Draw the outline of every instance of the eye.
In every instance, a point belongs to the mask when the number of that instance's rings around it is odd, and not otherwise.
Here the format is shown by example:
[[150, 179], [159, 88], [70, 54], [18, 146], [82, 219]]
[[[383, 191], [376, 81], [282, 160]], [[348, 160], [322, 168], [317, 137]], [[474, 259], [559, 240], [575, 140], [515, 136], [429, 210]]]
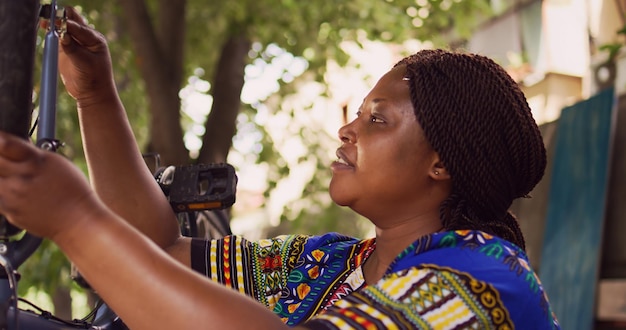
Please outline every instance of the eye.
[[[375, 115], [370, 115], [368, 119], [369, 122], [374, 123], [385, 123], [385, 121], [379, 117]], [[356, 115], [357, 118], [361, 116], [362, 114], [362, 112], [357, 110]]]
[[370, 122], [375, 123], [383, 123], [386, 122], [382, 119], [373, 115], [371, 115], [369, 119]]

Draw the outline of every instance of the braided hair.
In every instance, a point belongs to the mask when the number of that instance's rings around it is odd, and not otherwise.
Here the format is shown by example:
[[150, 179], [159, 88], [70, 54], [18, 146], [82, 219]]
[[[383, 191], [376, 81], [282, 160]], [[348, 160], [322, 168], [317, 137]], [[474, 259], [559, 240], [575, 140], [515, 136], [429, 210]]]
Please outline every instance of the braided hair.
[[480, 230], [507, 240], [525, 249], [525, 242], [517, 220], [509, 210], [514, 199], [526, 196], [542, 178], [546, 165], [546, 152], [540, 132], [522, 91], [503, 68], [490, 59], [480, 55], [442, 50], [424, 50], [400, 60], [396, 65], [405, 65], [411, 99], [417, 119], [424, 131], [426, 138], [438, 153], [452, 180], [452, 190], [450, 196], [440, 205], [440, 215], [443, 227], [447, 230]]

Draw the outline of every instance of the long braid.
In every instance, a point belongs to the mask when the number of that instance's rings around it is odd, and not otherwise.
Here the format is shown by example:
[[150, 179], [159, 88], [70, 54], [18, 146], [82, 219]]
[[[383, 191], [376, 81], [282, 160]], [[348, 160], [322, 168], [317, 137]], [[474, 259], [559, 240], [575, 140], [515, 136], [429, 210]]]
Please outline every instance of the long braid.
[[540, 132], [533, 118], [526, 100], [519, 87], [502, 68], [490, 59], [479, 55], [451, 52], [443, 50], [424, 50], [402, 60], [395, 65], [406, 65], [412, 101], [416, 116], [425, 133], [427, 139], [438, 153], [452, 178], [452, 194], [441, 204], [440, 213], [443, 226], [448, 230], [465, 229], [481, 230], [508, 240], [524, 248], [525, 242], [516, 218], [508, 211], [514, 199], [526, 196], [542, 178], [546, 165], [546, 153]]

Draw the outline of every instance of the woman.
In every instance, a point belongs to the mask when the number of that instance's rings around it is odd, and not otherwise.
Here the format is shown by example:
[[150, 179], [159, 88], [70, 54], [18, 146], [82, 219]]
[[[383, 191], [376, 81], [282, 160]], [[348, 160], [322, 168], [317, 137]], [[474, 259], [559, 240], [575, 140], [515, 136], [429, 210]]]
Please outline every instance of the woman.
[[[66, 89], [76, 99], [93, 190], [77, 169], [58, 155], [47, 153], [4, 133], [0, 134], [0, 210], [14, 224], [56, 242], [90, 283], [132, 329], [188, 329], [197, 327], [275, 329], [296, 326], [309, 329], [386, 328], [413, 329], [507, 328], [540, 329], [559, 328], [537, 277], [527, 263], [522, 235], [515, 219], [507, 211], [514, 198], [526, 196], [542, 177], [546, 162], [544, 146], [523, 94], [501, 67], [485, 57], [441, 51], [423, 51], [402, 60], [378, 81], [359, 109], [357, 118], [339, 130], [338, 160], [332, 164], [331, 198], [338, 204], [349, 207], [370, 220], [376, 228], [376, 238], [359, 240], [332, 233], [315, 237], [291, 235], [253, 243], [237, 236], [214, 242], [181, 237], [172, 210], [144, 164], [115, 89], [106, 41], [100, 34], [88, 27], [74, 10], [68, 9], [67, 33], [61, 42], [60, 69]], [[38, 196], [42, 187], [60, 192], [52, 196]]]

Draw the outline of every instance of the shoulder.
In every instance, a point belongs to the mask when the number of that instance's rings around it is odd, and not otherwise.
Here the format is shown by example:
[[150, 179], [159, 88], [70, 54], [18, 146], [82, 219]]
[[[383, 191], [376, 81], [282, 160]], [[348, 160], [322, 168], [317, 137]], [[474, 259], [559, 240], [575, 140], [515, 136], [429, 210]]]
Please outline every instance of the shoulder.
[[[539, 278], [532, 268], [524, 251], [515, 245], [507, 241], [483, 232], [466, 230], [441, 233], [421, 238], [408, 248], [397, 260], [395, 265], [385, 280], [389, 283], [397, 283], [411, 280], [405, 278], [407, 272], [418, 272], [430, 280], [440, 280], [464, 291], [455, 294], [465, 293], [469, 303], [473, 299], [478, 299], [478, 302], [493, 302], [493, 313], [506, 315], [520, 328], [520, 323], [532, 328], [542, 328], [540, 324], [552, 324], [553, 317], [548, 300]], [[530, 324], [526, 322], [540, 322]]]
[[528, 257], [524, 251], [512, 243], [489, 234], [479, 231], [459, 230], [433, 234], [422, 237], [409, 246], [399, 255], [390, 268], [392, 272], [419, 265], [432, 264], [471, 273], [479, 277], [486, 276], [495, 271], [514, 274], [520, 276], [533, 271], [528, 261]]
[[347, 322], [354, 323], [376, 325], [380, 328], [387, 328], [391, 324], [404, 328], [417, 328], [422, 329], [437, 328], [444, 324], [451, 329], [471, 328], [490, 329], [495, 328], [552, 329], [558, 326], [550, 317], [531, 313], [518, 317], [510, 313], [510, 307], [501, 299], [499, 290], [488, 282], [478, 280], [468, 273], [450, 268], [431, 265], [420, 267], [412, 267], [386, 276], [374, 285], [366, 287], [339, 301], [323, 314], [319, 315], [312, 321], [312, 325], [328, 323], [339, 324]]

